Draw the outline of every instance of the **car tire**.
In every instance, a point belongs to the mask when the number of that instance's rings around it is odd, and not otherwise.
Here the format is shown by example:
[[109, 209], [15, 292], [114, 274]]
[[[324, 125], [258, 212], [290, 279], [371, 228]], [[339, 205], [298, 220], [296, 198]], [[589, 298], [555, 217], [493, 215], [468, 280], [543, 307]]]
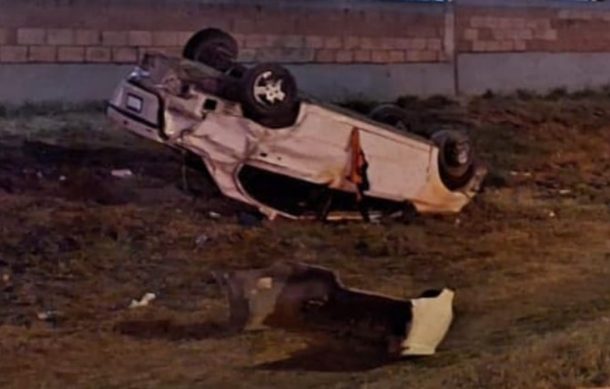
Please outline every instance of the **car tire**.
[[369, 114], [369, 118], [375, 121], [389, 125], [403, 132], [416, 134], [421, 136], [428, 137], [423, 132], [418, 131], [419, 127], [416, 122], [414, 117], [402, 108], [391, 104], [383, 104], [374, 108]]
[[191, 37], [185, 46], [183, 52], [183, 57], [187, 59], [202, 63], [224, 73], [233, 68], [238, 55], [238, 45], [236, 40], [229, 34], [221, 30], [213, 28], [201, 30]]
[[296, 81], [289, 71], [280, 65], [264, 63], [255, 66], [246, 71], [241, 81], [241, 104], [244, 115], [264, 126], [271, 128], [282, 128], [294, 124], [298, 115], [299, 109], [298, 91]]
[[431, 137], [431, 141], [439, 148], [438, 162], [440, 177], [449, 190], [456, 190], [465, 186], [471, 179], [474, 174], [475, 166], [475, 159], [473, 147], [469, 138], [464, 132], [453, 130], [443, 130], [435, 132]]

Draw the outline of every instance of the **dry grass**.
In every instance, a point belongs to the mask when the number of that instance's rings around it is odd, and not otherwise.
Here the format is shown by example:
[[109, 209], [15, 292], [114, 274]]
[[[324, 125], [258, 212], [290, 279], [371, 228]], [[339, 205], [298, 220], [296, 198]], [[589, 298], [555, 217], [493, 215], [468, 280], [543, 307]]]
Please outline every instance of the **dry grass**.
[[[100, 113], [74, 110], [51, 116], [37, 111], [0, 118], [0, 273], [11, 277], [0, 289], [0, 386], [15, 387], [355, 387], [466, 387], [547, 388], [610, 385], [610, 128], [610, 100], [600, 96], [574, 98], [557, 93], [552, 99], [529, 96], [526, 101], [511, 96], [472, 100], [467, 106], [434, 102], [419, 120], [422, 125], [453, 124], [470, 128], [483, 157], [494, 167], [489, 187], [464, 213], [454, 217], [420, 218], [410, 224], [322, 224], [280, 221], [249, 229], [237, 224], [233, 206], [220, 198], [202, 182], [192, 182], [204, 192], [198, 199], [179, 190], [180, 157], [164, 149], [111, 129]], [[229, 334], [223, 326], [226, 312], [224, 300], [208, 271], [220, 267], [240, 268], [265, 265], [285, 257], [337, 268], [346, 284], [407, 297], [431, 287], [448, 285], [457, 289], [457, 319], [439, 354], [430, 358], [389, 363], [362, 345], [335, 341], [317, 344], [296, 334], [275, 331], [247, 334]], [[127, 310], [129, 302], [149, 291], [159, 294], [150, 308]], [[108, 170], [127, 166], [138, 174], [134, 180], [113, 180]], [[58, 311], [55, 321], [38, 321], [36, 314], [45, 311]], [[70, 151], [50, 149], [39, 142], [68, 144]], [[201, 248], [194, 243], [202, 233], [211, 239]], [[210, 208], [224, 214], [219, 220], [208, 217]]]

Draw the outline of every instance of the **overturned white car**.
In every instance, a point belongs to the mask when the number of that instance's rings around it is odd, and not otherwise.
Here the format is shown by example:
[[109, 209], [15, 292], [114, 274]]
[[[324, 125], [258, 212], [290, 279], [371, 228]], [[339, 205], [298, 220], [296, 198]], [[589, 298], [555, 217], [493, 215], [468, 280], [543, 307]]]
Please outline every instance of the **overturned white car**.
[[300, 95], [295, 80], [285, 68], [275, 64], [259, 64], [250, 68], [234, 62], [238, 46], [230, 36], [219, 30], [209, 29], [196, 34], [186, 46], [183, 59], [148, 54], [130, 76], [119, 85], [109, 103], [108, 115], [123, 127], [139, 135], [200, 156], [222, 193], [230, 198], [252, 205], [271, 219], [279, 215], [291, 218], [317, 217], [321, 219], [332, 217], [334, 212], [347, 211], [367, 217], [369, 211], [378, 210], [395, 213], [408, 204], [421, 213], [452, 213], [460, 211], [477, 192], [486, 172], [475, 160], [473, 149], [467, 136], [461, 132], [443, 130], [425, 138], [410, 132], [398, 107], [385, 105], [375, 109], [368, 117]]

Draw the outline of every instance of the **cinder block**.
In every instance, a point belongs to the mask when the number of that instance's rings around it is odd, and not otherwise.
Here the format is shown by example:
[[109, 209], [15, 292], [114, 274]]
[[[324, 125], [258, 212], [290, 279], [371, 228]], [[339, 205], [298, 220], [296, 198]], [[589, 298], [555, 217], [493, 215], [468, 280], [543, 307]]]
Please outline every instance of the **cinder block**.
[[27, 62], [27, 53], [28, 51], [26, 46], [0, 46], [0, 62], [9, 63], [20, 63]]
[[487, 47], [488, 41], [478, 41], [478, 40], [473, 42], [472, 48], [474, 52], [483, 52], [487, 51]]
[[263, 48], [256, 50], [256, 57], [255, 57], [258, 62], [280, 62], [282, 61], [281, 57], [282, 53], [280, 48], [276, 47], [266, 47], [268, 48]]
[[412, 62], [434, 62], [438, 61], [439, 55], [435, 52], [424, 50], [419, 50], [417, 51], [407, 52], [407, 61]]
[[241, 63], [242, 62], [250, 63], [255, 62], [256, 56], [256, 50], [254, 49], [242, 49], [240, 50], [239, 51], [238, 59]]
[[66, 62], [77, 63], [84, 62], [85, 58], [85, 48], [81, 46], [67, 46], [63, 47], [59, 47], [57, 52], [58, 62]]
[[369, 50], [359, 49], [361, 50], [356, 50], [354, 53], [354, 62], [361, 63], [367, 63], [372, 61], [372, 54], [370, 50]]
[[[182, 31], [177, 33], [178, 35], [178, 45], [184, 47], [193, 36], [197, 32], [193, 31]], [[238, 47], [244, 47], [245, 35], [241, 34], [232, 34], [232, 35], [238, 43]]]
[[518, 40], [514, 41], [514, 49], [517, 51], [525, 51], [526, 49], [526, 42], [522, 40]]
[[178, 32], [172, 31], [156, 31], [152, 33], [152, 46], [161, 46], [170, 47], [179, 45], [179, 36]]
[[442, 47], [442, 43], [440, 39], [436, 38], [428, 38], [427, 41], [426, 46], [428, 50], [436, 51], [440, 51]]
[[510, 18], [498, 18], [498, 23], [494, 26], [490, 26], [488, 27], [503, 28], [501, 29], [511, 28], [512, 26], [512, 21], [514, 21]]
[[346, 36], [344, 37], [343, 38], [343, 48], [347, 50], [352, 50], [357, 49], [361, 47], [361, 38], [358, 36]]
[[387, 50], [396, 49], [397, 47], [397, 40], [393, 38], [380, 38], [378, 42], [378, 48], [380, 49]]
[[407, 62], [421, 62], [421, 50], [410, 50], [405, 53], [405, 57]]
[[291, 48], [303, 48], [305, 45], [305, 41], [303, 36], [299, 35], [283, 35], [285, 36], [280, 36], [278, 40], [276, 40], [276, 42], [280, 47]]
[[309, 35], [305, 37], [305, 46], [309, 48], [318, 49], [323, 48], [324, 46], [324, 37], [315, 35]]
[[511, 23], [510, 28], [516, 29], [520, 29], [525, 28], [525, 19], [521, 18], [513, 18]]
[[56, 47], [52, 46], [30, 46], [28, 49], [28, 62], [44, 62], [51, 63], [56, 61]]
[[370, 50], [375, 49], [379, 49], [379, 47], [377, 39], [369, 37], [362, 37], [360, 47], [363, 49]]
[[411, 38], [410, 49], [413, 50], [423, 50], [426, 48], [427, 42], [425, 38], [413, 38], [412, 40]]
[[434, 62], [438, 61], [439, 56], [437, 52], [426, 50], [421, 52], [420, 57], [423, 63], [424, 62]]
[[406, 56], [404, 51], [398, 50], [391, 50], [389, 53], [389, 62], [392, 63], [402, 63], [406, 61]]
[[8, 42], [8, 32], [6, 29], [0, 28], [0, 45], [6, 45]]
[[506, 40], [504, 41], [500, 41], [499, 46], [500, 44], [500, 51], [509, 52], [514, 50], [515, 43], [511, 40]]
[[349, 63], [353, 62], [354, 58], [354, 54], [352, 50], [338, 50], [336, 53], [336, 62], [341, 63]]
[[270, 43], [270, 36], [266, 35], [258, 34], [252, 34], [246, 35], [245, 44], [245, 48], [259, 49], [269, 47]]
[[76, 45], [85, 46], [96, 46], [101, 44], [101, 35], [99, 31], [95, 30], [89, 30], [81, 29], [75, 31], [75, 41]]
[[474, 28], [468, 28], [464, 30], [464, 39], [468, 40], [473, 41], [478, 39], [478, 30]]
[[487, 26], [485, 17], [483, 16], [474, 16], [470, 18], [470, 26], [476, 29], [477, 28], [485, 27]]
[[336, 50], [328, 49], [317, 49], [315, 53], [315, 60], [316, 62], [325, 63], [331, 63], [335, 61], [335, 54]]
[[111, 49], [107, 47], [87, 47], [85, 54], [87, 62], [102, 63], [111, 61]]
[[57, 45], [55, 46], [66, 45], [73, 45], [75, 40], [74, 31], [70, 29], [48, 29], [47, 32], [47, 43], [51, 45]]
[[338, 49], [342, 48], [342, 40], [340, 36], [332, 36], [330, 37], [325, 37], [324, 40], [324, 48], [329, 49]]
[[128, 46], [128, 33], [125, 31], [102, 31], [102, 45], [105, 46], [115, 47]]
[[138, 59], [138, 52], [136, 48], [130, 47], [121, 47], [117, 48], [112, 48], [112, 61], [116, 63], [136, 63]]
[[493, 52], [495, 52], [502, 51], [502, 47], [501, 42], [495, 41], [491, 41], [487, 43], [486, 51]]
[[158, 47], [155, 46], [146, 48], [145, 49], [146, 52], [157, 53], [165, 55], [171, 57], [180, 57], [182, 53], [182, 48], [180, 47], [175, 46], [171, 47]]
[[557, 30], [552, 29], [548, 29], [548, 30], [543, 31], [541, 35], [539, 37], [540, 39], [550, 41], [556, 41], [558, 38], [558, 34]]
[[19, 28], [17, 31], [17, 43], [20, 45], [44, 45], [46, 40], [46, 30], [39, 28]]
[[151, 31], [138, 31], [134, 30], [128, 32], [128, 40], [129, 46], [134, 47], [140, 47], [149, 46], [153, 45], [153, 40]]
[[390, 62], [390, 55], [388, 50], [373, 50], [372, 53], [371, 58], [372, 62], [377, 63], [386, 63]]
[[411, 39], [407, 38], [397, 38], [395, 44], [396, 44], [396, 48], [404, 51], [405, 50], [409, 49], [411, 46]]

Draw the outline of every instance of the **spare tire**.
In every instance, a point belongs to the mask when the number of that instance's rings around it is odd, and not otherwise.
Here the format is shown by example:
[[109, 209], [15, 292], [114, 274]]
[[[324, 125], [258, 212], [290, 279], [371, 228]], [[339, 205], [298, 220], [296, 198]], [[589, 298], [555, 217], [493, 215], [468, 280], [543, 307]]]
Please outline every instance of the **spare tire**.
[[297, 84], [294, 78], [288, 70], [277, 64], [264, 63], [255, 66], [246, 71], [241, 81], [241, 105], [245, 116], [269, 128], [280, 128], [292, 125], [296, 120], [299, 110], [299, 104]]
[[184, 48], [183, 53], [184, 58], [199, 62], [209, 66], [221, 72], [226, 72], [233, 67], [238, 55], [238, 43], [231, 35], [221, 30], [214, 28], [209, 28], [200, 31], [191, 37]]
[[441, 179], [448, 189], [452, 190], [456, 190], [466, 186], [473, 176], [475, 172], [475, 159], [473, 147], [469, 138], [464, 132], [453, 130], [442, 130], [432, 134], [431, 139], [439, 149], [438, 160], [439, 171]]

